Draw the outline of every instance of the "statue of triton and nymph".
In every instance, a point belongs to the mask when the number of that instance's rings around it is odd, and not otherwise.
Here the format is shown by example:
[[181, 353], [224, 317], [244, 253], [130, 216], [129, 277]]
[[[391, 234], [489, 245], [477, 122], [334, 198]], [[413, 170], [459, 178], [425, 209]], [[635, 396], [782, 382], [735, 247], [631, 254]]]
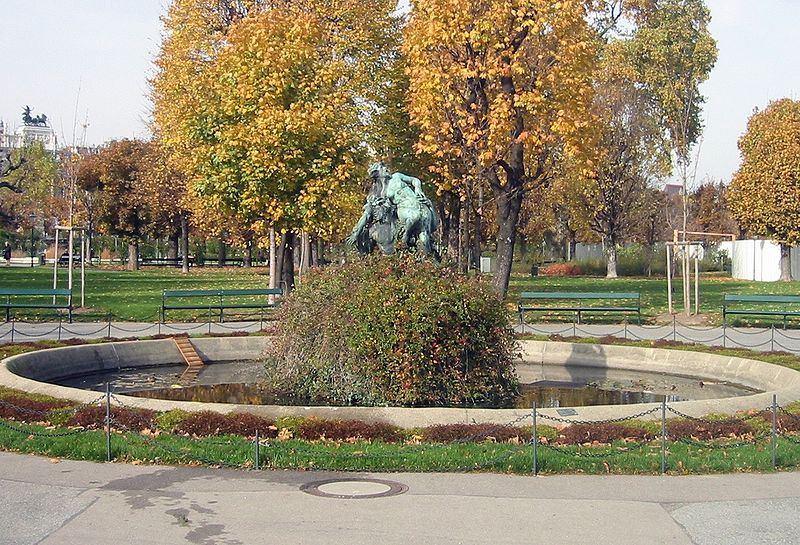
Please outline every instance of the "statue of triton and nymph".
[[397, 172], [390, 174], [382, 162], [370, 164], [369, 173], [372, 180], [372, 185], [365, 202], [362, 215], [347, 240], [362, 255], [369, 255], [376, 246], [386, 255], [394, 254], [396, 244], [400, 243], [409, 249], [416, 248], [418, 241], [425, 255], [438, 259], [433, 243], [433, 234], [438, 226], [438, 220], [432, 202], [423, 192], [421, 181], [417, 178]]

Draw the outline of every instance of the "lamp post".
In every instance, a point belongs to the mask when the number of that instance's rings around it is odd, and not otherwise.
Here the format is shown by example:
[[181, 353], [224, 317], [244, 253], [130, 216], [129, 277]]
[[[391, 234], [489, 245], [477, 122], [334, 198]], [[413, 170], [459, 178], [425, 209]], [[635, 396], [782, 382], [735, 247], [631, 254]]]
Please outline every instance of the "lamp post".
[[32, 269], [34, 266], [35, 251], [34, 242], [34, 228], [35, 214], [31, 213], [30, 212], [29, 217], [31, 228], [31, 244], [30, 249], [31, 263], [30, 265]]

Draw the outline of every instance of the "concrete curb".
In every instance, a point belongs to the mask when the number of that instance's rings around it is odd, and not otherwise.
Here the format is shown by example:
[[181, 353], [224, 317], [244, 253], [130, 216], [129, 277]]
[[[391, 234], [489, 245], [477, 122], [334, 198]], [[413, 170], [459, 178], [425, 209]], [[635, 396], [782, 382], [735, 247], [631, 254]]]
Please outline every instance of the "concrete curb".
[[[732, 414], [738, 411], [766, 409], [775, 395], [782, 406], [800, 399], [800, 372], [755, 360], [678, 350], [538, 341], [521, 341], [522, 357], [517, 371], [523, 376], [526, 367], [554, 365], [653, 372], [735, 382], [764, 392], [748, 396], [669, 403], [670, 407], [684, 414], [699, 417], [709, 414]], [[43, 381], [110, 369], [180, 363], [180, 354], [171, 339], [161, 339], [72, 346], [22, 354], [5, 359], [0, 366], [0, 384], [15, 389], [88, 403], [96, 400], [99, 393], [49, 384]], [[528, 422], [529, 410], [509, 409], [410, 408], [384, 407], [321, 407], [265, 406], [159, 400], [116, 395], [124, 405], [160, 410], [181, 409], [189, 411], [249, 412], [270, 418], [289, 416], [312, 416], [329, 419], [355, 419], [370, 422], [385, 422], [408, 428], [439, 424]], [[270, 337], [214, 337], [191, 340], [206, 361], [226, 361], [258, 358], [270, 341]], [[539, 415], [567, 420], [603, 420], [624, 417], [657, 408], [659, 403], [633, 405], [576, 407], [573, 415], [563, 416], [554, 409], [539, 409]], [[658, 420], [661, 411], [648, 414], [645, 418]]]

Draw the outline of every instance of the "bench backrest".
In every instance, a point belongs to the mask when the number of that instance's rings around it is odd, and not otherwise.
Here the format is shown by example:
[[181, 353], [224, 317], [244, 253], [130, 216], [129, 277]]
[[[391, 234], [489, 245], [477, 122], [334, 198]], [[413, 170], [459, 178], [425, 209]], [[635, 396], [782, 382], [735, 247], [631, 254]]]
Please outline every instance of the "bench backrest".
[[64, 296], [71, 297], [72, 293], [70, 289], [29, 288], [6, 288], [0, 287], [0, 296]]
[[520, 299], [556, 300], [554, 299], [634, 299], [640, 299], [640, 294], [636, 292], [521, 292]]
[[773, 295], [748, 295], [724, 294], [724, 303], [733, 302], [743, 302], [766, 303], [800, 303], [800, 296], [779, 295], [781, 296]]
[[161, 298], [182, 297], [212, 297], [241, 296], [262, 296], [277, 295], [279, 296], [283, 294], [283, 288], [265, 288], [261, 289], [248, 289], [226, 290], [164, 290]]

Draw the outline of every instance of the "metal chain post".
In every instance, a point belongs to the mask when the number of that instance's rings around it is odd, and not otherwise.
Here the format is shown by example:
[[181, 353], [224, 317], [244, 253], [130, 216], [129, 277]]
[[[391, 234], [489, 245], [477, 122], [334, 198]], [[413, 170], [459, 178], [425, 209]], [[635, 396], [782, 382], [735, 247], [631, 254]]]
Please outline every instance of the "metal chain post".
[[771, 455], [772, 467], [775, 468], [777, 467], [777, 402], [777, 395], [773, 393], [772, 408], [772, 428]]
[[722, 336], [723, 348], [726, 348], [727, 334], [727, 329], [725, 321], [724, 323], [723, 321], [722, 330], [723, 331]]
[[258, 428], [256, 428], [255, 435], [255, 469], [258, 470], [260, 469], [260, 436]]
[[59, 313], [58, 329], [57, 338], [58, 341], [61, 341], [62, 329], [62, 315]]
[[576, 317], [573, 317], [573, 338], [575, 338], [577, 337], [576, 324]]
[[111, 338], [112, 317], [111, 314], [111, 313], [108, 313], [108, 321], [107, 338]]
[[110, 405], [111, 401], [110, 388], [110, 383], [106, 381], [106, 415], [105, 419], [106, 427], [106, 444], [107, 462], [111, 462], [112, 458], [111, 439], [111, 422]]
[[676, 322], [676, 317], [673, 313], [673, 342], [677, 341]]
[[13, 317], [11, 323], [11, 343], [14, 343], [15, 326], [16, 318], [17, 317]]
[[626, 316], [624, 319], [624, 339], [627, 340], [628, 338], [628, 320]]
[[537, 419], [537, 414], [536, 403], [534, 400], [532, 408], [532, 419], [533, 423], [532, 432], [533, 454], [533, 474], [538, 476], [538, 442]]
[[212, 324], [211, 323], [211, 307], [209, 307], [208, 310], [208, 334], [211, 335]]
[[775, 332], [774, 324], [772, 324], [771, 327], [771, 331], [770, 350], [772, 352], [774, 352], [774, 330]]
[[666, 440], [667, 436], [666, 417], [666, 400], [662, 400], [662, 404], [661, 411], [662, 415], [661, 422], [661, 474], [663, 475], [666, 471]]

